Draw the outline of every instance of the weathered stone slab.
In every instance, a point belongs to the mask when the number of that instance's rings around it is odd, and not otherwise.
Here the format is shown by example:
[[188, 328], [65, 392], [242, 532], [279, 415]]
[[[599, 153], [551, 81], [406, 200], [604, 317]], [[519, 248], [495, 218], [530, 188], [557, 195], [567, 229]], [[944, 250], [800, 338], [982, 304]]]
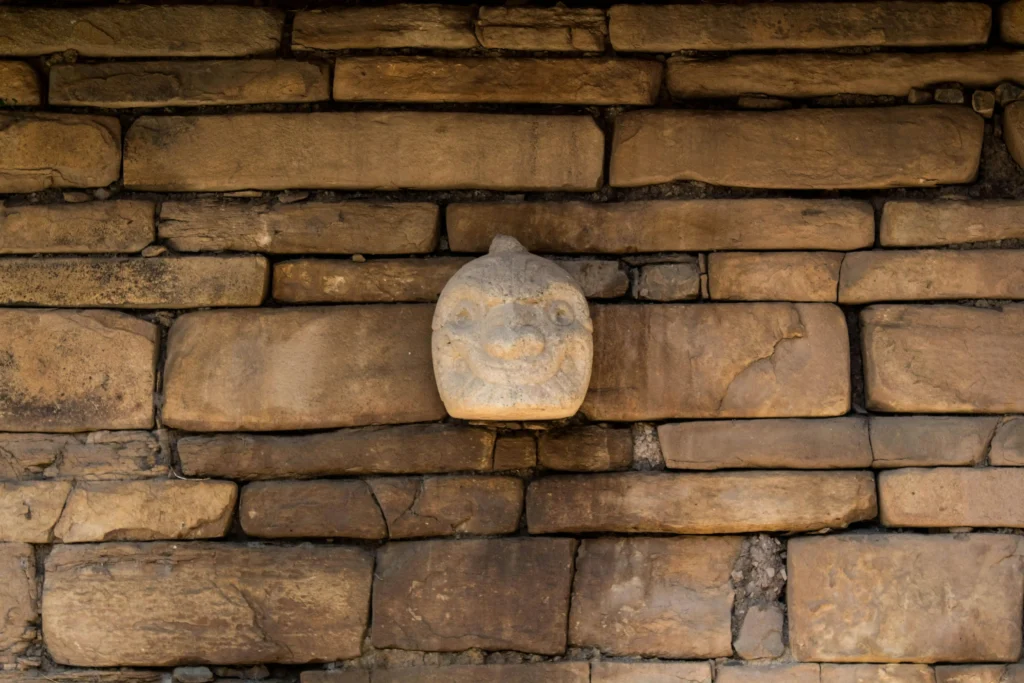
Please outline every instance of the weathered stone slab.
[[[0, 114], [0, 193], [28, 193], [52, 188], [77, 187], [101, 187], [116, 181], [120, 176], [121, 155], [120, 124], [116, 118], [47, 113], [17, 114]], [[0, 25], [4, 25], [3, 17], [4, 9], [0, 7]]]
[[242, 489], [239, 515], [243, 530], [250, 536], [270, 538], [331, 537], [369, 539], [382, 539], [387, 537], [387, 526], [369, 485], [362, 480], [347, 480], [315, 481], [273, 481], [252, 483]]
[[1020, 166], [1024, 166], [1024, 102], [1017, 101], [1010, 104], [1004, 109], [1003, 128], [1005, 143], [1012, 157]]
[[284, 20], [284, 12], [237, 6], [204, 6], [117, 5], [91, 8], [29, 8], [8, 7], [0, 9], [0, 24], [6, 28], [0, 39], [0, 55], [37, 56], [72, 50], [85, 57], [232, 57], [275, 52], [280, 44]]
[[486, 429], [450, 424], [430, 424], [375, 428], [353, 429], [294, 436], [239, 434], [185, 437], [178, 441], [178, 453], [184, 475], [247, 480], [309, 478], [344, 475], [438, 473], [465, 471], [490, 471], [495, 447], [495, 433]]
[[821, 668], [821, 683], [935, 683], [935, 674], [932, 668], [924, 665], [904, 664], [889, 664], [885, 665], [871, 664], [851, 664], [847, 665], [823, 664]]
[[190, 256], [157, 258], [95, 257], [47, 258], [13, 257], [0, 260], [0, 305], [15, 305], [148, 309], [169, 309], [234, 306], [258, 306], [263, 302], [269, 279], [269, 265], [263, 256]]
[[717, 668], [715, 678], [718, 683], [820, 683], [820, 667], [816, 664], [778, 664], [765, 666], [747, 666], [725, 665]]
[[53, 529], [60, 517], [72, 485], [65, 481], [28, 481], [24, 482], [0, 482], [0, 542], [19, 542], [45, 544], [51, 542]]
[[538, 463], [543, 467], [554, 470], [592, 472], [628, 469], [633, 461], [633, 438], [630, 430], [622, 428], [610, 428], [593, 425], [589, 425], [562, 431], [543, 431], [538, 440]]
[[968, 108], [937, 105], [834, 109], [799, 109], [769, 112], [650, 110], [631, 112], [617, 117], [611, 155], [610, 182], [612, 186], [629, 187], [684, 180], [739, 187], [791, 189], [879, 189], [897, 187], [919, 187], [972, 182], [978, 171], [985, 120]]
[[34, 309], [0, 309], [0, 358], [6, 359], [0, 366], [0, 430], [76, 432], [100, 429], [146, 429], [153, 425], [153, 396], [158, 335], [156, 326], [125, 314], [108, 311], [53, 311]]
[[845, 662], [872, 661], [934, 662], [1017, 661], [1021, 648], [1022, 583], [1019, 541], [1015, 536], [987, 534], [951, 535], [870, 534], [791, 539], [788, 544], [788, 597], [790, 645], [799, 660]]
[[207, 201], [190, 202], [166, 201], [161, 206], [159, 236], [177, 251], [250, 251], [287, 254], [291, 253], [386, 254], [425, 253], [433, 251], [437, 244], [439, 208], [434, 204], [413, 202], [400, 203], [351, 201], [261, 205]]
[[352, 547], [315, 546], [267, 547], [203, 542], [183, 543], [161, 542], [144, 544], [56, 545], [47, 559], [42, 608], [45, 640], [52, 658], [59, 663], [80, 666], [171, 666], [182, 663], [249, 664], [264, 662], [302, 663], [358, 657], [368, 620], [373, 561], [371, 553]]
[[732, 656], [731, 622], [734, 593], [730, 578], [734, 563], [739, 557], [742, 538], [708, 538], [680, 539], [647, 538], [583, 540], [578, 554], [569, 624], [569, 641], [574, 646], [593, 647], [608, 655], [636, 655], [672, 658], [707, 658]]
[[0, 682], [5, 683], [167, 683], [167, 672], [133, 669], [73, 669], [61, 668], [42, 671], [0, 672]]
[[708, 280], [709, 292], [712, 299], [740, 301], [764, 301], [768, 300], [810, 302], [826, 302], [835, 301], [843, 255], [832, 252], [779, 252], [766, 254], [743, 252], [723, 252], [708, 254]]
[[370, 678], [370, 672], [365, 669], [349, 668], [351, 669], [337, 669], [305, 671], [301, 672], [300, 677], [300, 683], [371, 683]]
[[630, 533], [717, 534], [779, 531], [806, 531], [843, 528], [854, 522], [874, 518], [877, 509], [873, 474], [864, 472], [772, 472], [674, 473], [632, 473], [553, 476], [535, 480], [529, 486], [526, 503], [527, 519], [530, 533], [582, 533], [597, 532]]
[[861, 315], [867, 405], [870, 410], [890, 412], [948, 413], [963, 412], [986, 413], [1024, 412], [1024, 306], [1007, 304], [1000, 310], [948, 305], [919, 306], [881, 305], [866, 308]]
[[39, 79], [35, 70], [28, 63], [11, 61], [0, 61], [0, 105], [7, 106], [36, 106], [41, 103]]
[[881, 523], [891, 527], [1024, 527], [1024, 469], [1013, 467], [993, 467], [977, 468], [942, 467], [897, 469], [880, 473], [878, 482]]
[[580, 286], [585, 296], [592, 299], [613, 298], [624, 296], [629, 288], [629, 277], [617, 261], [613, 261], [593, 259], [582, 260], [572, 259], [552, 259], [572, 276]]
[[513, 650], [543, 654], [559, 654], [564, 652], [572, 570], [577, 541], [566, 538], [519, 538], [511, 539], [426, 541], [387, 544], [378, 552], [373, 595], [372, 640], [374, 647], [437, 651], [459, 651], [475, 647], [487, 650]]
[[989, 457], [992, 465], [1013, 465], [1020, 466], [1024, 465], [1024, 417], [1006, 417], [998, 426], [990, 444]]
[[872, 445], [869, 438], [867, 417], [851, 416], [826, 419], [778, 419], [686, 422], [663, 424], [658, 427], [658, 435], [667, 468], [692, 470], [745, 469], [751, 468], [814, 469], [869, 468], [872, 463]]
[[1024, 251], [997, 249], [973, 250], [947, 250], [874, 250], [847, 254], [843, 261], [839, 289], [839, 302], [849, 304], [862, 304], [880, 301], [947, 300], [980, 298], [1001, 299], [1024, 299]]
[[402, 477], [374, 479], [369, 482], [386, 520], [388, 533], [392, 539], [463, 535], [494, 535], [514, 533], [518, 527], [523, 508], [523, 482], [514, 477], [449, 476], [444, 477], [406, 478]]
[[470, 259], [454, 257], [439, 257], [426, 259], [383, 259], [361, 262], [320, 259], [303, 259], [278, 263], [274, 265], [273, 296], [275, 300], [293, 303], [370, 302], [435, 302], [445, 284]]
[[91, 253], [138, 252], [154, 240], [154, 202], [139, 200], [118, 200], [75, 204], [0, 206], [0, 253], [26, 254], [43, 253]]
[[527, 432], [521, 433], [504, 434], [497, 439], [494, 447], [493, 464], [492, 469], [496, 472], [502, 472], [514, 470], [532, 468], [537, 465], [537, 442], [533, 435]]
[[1024, 666], [1019, 664], [1011, 665], [985, 664], [974, 665], [966, 664], [964, 665], [943, 665], [934, 667], [936, 683], [1018, 683], [1024, 679]]
[[712, 200], [667, 200], [612, 203], [557, 202], [511, 202], [452, 204], [447, 208], [447, 227], [451, 250], [458, 252], [485, 252], [496, 234], [512, 235], [531, 251], [574, 253], [625, 253], [675, 251], [821, 249], [847, 251], [871, 246], [874, 241], [874, 216], [870, 203], [847, 200], [760, 199], [716, 199]]
[[383, 6], [355, 6], [334, 8], [327, 10], [300, 11], [295, 16], [292, 43], [292, 50], [324, 49], [329, 50], [350, 49], [404, 48], [462, 49], [478, 47], [473, 28], [474, 7], [470, 6], [424, 4], [400, 4]]
[[1024, 44], [1024, 3], [1019, 0], [1011, 0], [1000, 5], [1000, 22], [1001, 36], [1004, 42], [1019, 44]]
[[893, 247], [936, 246], [1008, 239], [1024, 239], [1024, 223], [1019, 218], [1024, 208], [1024, 202], [1012, 201], [904, 201], [886, 201], [881, 219], [880, 240], [882, 246]]
[[842, 5], [825, 2], [769, 3], [749, 6], [728, 5], [615, 5], [609, 11], [611, 43], [617, 51], [671, 52], [682, 50], [726, 50], [823, 49], [857, 46], [925, 46], [982, 44], [987, 41], [992, 21], [990, 8], [979, 3], [951, 2], [921, 6], [911, 2], [855, 2]]
[[907, 416], [892, 417], [871, 415], [869, 426], [874, 468], [882, 469], [909, 467], [958, 466], [973, 466], [981, 463], [992, 440], [999, 418], [993, 417]]
[[339, 101], [409, 102], [522, 103], [594, 105], [650, 105], [655, 103], [660, 89], [664, 67], [662, 63], [648, 60], [611, 58], [559, 59], [519, 57], [502, 57], [349, 56], [337, 59], [334, 72], [333, 99]]
[[163, 191], [222, 191], [246, 189], [462, 189], [590, 191], [598, 189], [602, 181], [604, 148], [603, 133], [590, 116], [549, 116], [430, 112], [328, 112], [296, 114], [237, 114], [218, 116], [140, 117], [125, 134], [124, 185], [133, 189]]
[[585, 662], [539, 662], [526, 664], [444, 666], [438, 668], [426, 666], [395, 669], [380, 669], [372, 671], [372, 683], [435, 683], [442, 681], [453, 683], [533, 683], [540, 681], [547, 683], [590, 683], [589, 664]]
[[591, 666], [591, 683], [633, 683], [639, 681], [646, 683], [711, 683], [712, 677], [710, 664], [705, 662], [594, 662]]
[[613, 305], [591, 306], [594, 328], [594, 363], [590, 388], [582, 410], [593, 420], [629, 421], [674, 418], [834, 416], [847, 413], [850, 401], [848, 337], [843, 314], [835, 305], [760, 303], [754, 304], [670, 305], [645, 306]]
[[607, 35], [606, 15], [602, 8], [571, 8], [557, 5], [551, 8], [504, 6], [481, 6], [475, 25], [480, 45], [486, 48], [539, 51], [585, 51], [604, 52]]
[[639, 269], [633, 295], [640, 300], [661, 301], [672, 301], [697, 299], [701, 292], [701, 277], [700, 266], [696, 258], [691, 258], [683, 262], [644, 265]]
[[742, 659], [748, 660], [775, 659], [781, 657], [785, 651], [783, 637], [785, 614], [782, 606], [778, 603], [751, 605], [744, 615], [733, 645], [736, 655]]
[[56, 540], [65, 543], [112, 541], [146, 541], [168, 539], [194, 539], [223, 537], [232, 523], [238, 488], [233, 482], [212, 481], [152, 480], [148, 481], [109, 481], [77, 483], [71, 493], [53, 533]]
[[38, 614], [35, 558], [33, 548], [25, 543], [0, 544], [0, 620], [0, 665], [14, 664], [37, 637]]
[[287, 60], [264, 59], [260, 60], [227, 60], [116, 62], [85, 64], [57, 65], [50, 70], [49, 103], [55, 105], [113, 108], [166, 107], [270, 103], [316, 102], [330, 99], [329, 71], [325, 65]]
[[35, 478], [39, 476], [58, 479], [95, 480], [116, 480], [167, 477], [169, 454], [163, 451], [153, 434], [143, 431], [115, 431], [77, 434], [0, 433], [0, 479], [13, 480]]
[[432, 307], [424, 305], [382, 305], [357, 307], [243, 310], [198, 312], [177, 318], [168, 335], [163, 420], [167, 425], [195, 431], [278, 430], [309, 429], [440, 420], [445, 414], [433, 376], [429, 341]]

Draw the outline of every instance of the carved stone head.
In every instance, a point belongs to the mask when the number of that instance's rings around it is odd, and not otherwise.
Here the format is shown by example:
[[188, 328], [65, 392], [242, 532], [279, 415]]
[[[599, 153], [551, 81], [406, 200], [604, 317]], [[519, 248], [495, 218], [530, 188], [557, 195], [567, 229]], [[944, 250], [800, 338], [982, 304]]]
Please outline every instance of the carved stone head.
[[552, 261], [530, 254], [516, 239], [500, 235], [494, 238], [488, 254], [465, 265], [448, 282], [441, 293], [433, 319], [432, 351], [434, 371], [440, 394], [450, 416], [466, 419], [501, 420], [557, 419], [574, 415], [584, 400], [591, 374], [593, 350], [592, 325], [585, 296], [571, 275]]

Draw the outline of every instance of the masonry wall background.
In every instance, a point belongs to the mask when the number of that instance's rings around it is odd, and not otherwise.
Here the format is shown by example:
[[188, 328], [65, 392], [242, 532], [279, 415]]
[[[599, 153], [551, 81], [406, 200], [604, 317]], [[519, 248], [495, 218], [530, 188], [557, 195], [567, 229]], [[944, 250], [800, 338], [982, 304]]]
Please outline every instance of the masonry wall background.
[[[678, 683], [1020, 683], [1024, 597], [1024, 251], [1024, 2], [883, 1], [566, 6], [4, 4], [0, 25], [0, 681], [142, 683], [244, 678], [319, 683]], [[471, 424], [447, 418], [436, 392], [429, 356], [431, 306], [448, 277], [502, 232], [559, 261], [583, 283], [595, 323], [595, 373], [581, 414], [560, 423]]]

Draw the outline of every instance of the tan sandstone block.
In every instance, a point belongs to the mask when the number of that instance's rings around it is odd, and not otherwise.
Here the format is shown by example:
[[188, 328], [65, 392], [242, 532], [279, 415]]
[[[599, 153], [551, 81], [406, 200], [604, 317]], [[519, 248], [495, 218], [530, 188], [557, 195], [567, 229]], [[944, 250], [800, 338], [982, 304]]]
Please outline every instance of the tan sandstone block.
[[820, 667], [816, 664], [782, 664], [763, 666], [746, 666], [726, 665], [718, 668], [716, 674], [716, 683], [820, 683]]
[[633, 294], [637, 299], [662, 302], [697, 299], [700, 295], [702, 274], [697, 258], [692, 258], [682, 262], [644, 265], [639, 270]]
[[55, 105], [113, 108], [202, 106], [326, 101], [330, 99], [329, 69], [324, 65], [298, 61], [266, 59], [259, 60], [157, 61], [59, 65], [50, 70], [49, 103]]
[[[116, 118], [47, 113], [17, 114], [0, 114], [0, 193], [28, 193], [53, 188], [78, 187], [101, 187], [116, 181], [120, 177], [121, 155], [120, 124]], [[0, 7], [0, 26], [4, 10]]]
[[390, 539], [416, 538], [435, 536], [512, 534], [517, 530], [522, 512], [524, 494], [522, 481], [514, 477], [449, 476], [441, 477], [372, 479], [369, 483], [384, 515]]
[[155, 325], [121, 313], [106, 311], [45, 310], [38, 309], [0, 309], [0, 358], [6, 359], [0, 366], [0, 430], [75, 432], [102, 429], [144, 429], [152, 426], [154, 413], [153, 398], [158, 333]]
[[161, 206], [159, 235], [169, 246], [179, 251], [250, 251], [287, 254], [293, 253], [384, 254], [429, 253], [437, 246], [439, 208], [434, 204], [414, 202], [399, 203], [350, 201], [289, 204], [255, 205], [208, 200], [195, 202], [165, 201]]
[[28, 63], [11, 61], [0, 61], [0, 105], [7, 106], [36, 106], [41, 103], [39, 78], [35, 70]]
[[458, 252], [485, 252], [496, 234], [512, 235], [531, 251], [573, 253], [628, 253], [674, 251], [820, 249], [847, 251], [871, 246], [874, 241], [874, 211], [867, 202], [844, 200], [765, 199], [715, 199], [711, 200], [666, 200], [611, 203], [559, 202], [495, 202], [452, 204], [447, 208], [447, 226], [451, 250]]
[[140, 117], [125, 134], [124, 185], [133, 189], [163, 191], [220, 191], [254, 189], [463, 189], [592, 191], [602, 184], [604, 147], [603, 133], [590, 116], [548, 116], [434, 112], [375, 112], [366, 111], [292, 114], [236, 114], [216, 116]]
[[445, 414], [434, 380], [429, 342], [432, 307], [424, 305], [378, 305], [355, 307], [211, 311], [188, 314], [177, 319], [168, 334], [163, 419], [168, 426], [197, 431], [276, 431], [440, 420]]
[[518, 538], [510, 539], [418, 541], [388, 544], [378, 551], [373, 598], [372, 640], [374, 647], [437, 651], [460, 651], [475, 647], [487, 650], [512, 650], [542, 654], [560, 654], [565, 650], [570, 587], [576, 540], [565, 538]]
[[249, 480], [308, 478], [347, 475], [437, 473], [465, 471], [490, 471], [495, 447], [494, 431], [454, 424], [427, 424], [342, 430], [303, 435], [275, 435], [237, 434], [185, 437], [178, 441], [178, 453], [184, 475]]
[[169, 309], [236, 306], [258, 306], [263, 301], [269, 280], [269, 265], [263, 256], [189, 256], [155, 258], [93, 257], [49, 258], [14, 257], [0, 260], [0, 305], [19, 305], [147, 309]]
[[387, 528], [380, 509], [368, 484], [359, 480], [325, 480], [321, 481], [268, 481], [249, 484], [242, 489], [239, 516], [243, 530], [250, 536], [265, 538], [331, 537], [367, 539], [384, 539], [387, 535]]
[[896, 469], [880, 473], [878, 482], [881, 524], [892, 527], [1024, 527], [1024, 469], [995, 467], [975, 468], [942, 467], [933, 469], [921, 468]]
[[1001, 37], [1005, 42], [1019, 44], [1024, 44], [1024, 3], [1020, 0], [1010, 0], [1000, 5], [1000, 17]]
[[505, 6], [481, 6], [476, 22], [476, 34], [481, 46], [486, 48], [539, 51], [585, 51], [604, 52], [606, 42], [607, 30], [605, 10], [597, 8], [571, 8], [558, 5], [549, 8]]
[[155, 435], [144, 431], [102, 431], [79, 434], [0, 433], [0, 479], [31, 479], [41, 476], [59, 479], [75, 479], [80, 481], [138, 479], [164, 477], [168, 475], [169, 453], [164, 452]]
[[874, 469], [883, 469], [910, 467], [953, 466], [973, 466], [981, 463], [993, 442], [999, 418], [992, 417], [912, 416], [891, 417], [871, 415], [869, 426]]
[[843, 528], [854, 522], [873, 518], [877, 512], [874, 476], [865, 472], [806, 472], [765, 471], [686, 474], [678, 473], [632, 473], [552, 476], [534, 480], [529, 486], [526, 504], [529, 533], [584, 533], [597, 532], [630, 533], [718, 534], [781, 531], [806, 531]]
[[706, 662], [592, 662], [590, 682], [595, 683], [711, 683], [712, 677], [710, 664]]
[[1024, 166], [1024, 102], [1017, 101], [1005, 107], [1003, 121], [1004, 141], [1012, 157], [1019, 166]]
[[912, 664], [853, 664], [849, 665], [823, 664], [821, 668], [821, 683], [935, 683], [935, 675], [931, 667]]
[[633, 439], [630, 429], [601, 427], [596, 425], [590, 425], [564, 430], [542, 432], [538, 440], [538, 463], [543, 467], [554, 470], [586, 472], [594, 472], [629, 469], [633, 461]]
[[117, 669], [108, 669], [104, 670], [92, 669], [87, 670], [62, 668], [60, 669], [49, 669], [45, 671], [0, 672], [0, 683], [166, 683], [168, 674], [160, 671]]
[[274, 265], [273, 296], [275, 300], [292, 303], [373, 302], [435, 302], [446, 283], [470, 259], [454, 257], [439, 257], [424, 259], [383, 259], [360, 262], [345, 260], [305, 259], [281, 262]]
[[664, 67], [657, 61], [609, 58], [555, 59], [520, 57], [345, 56], [337, 60], [334, 74], [333, 99], [339, 101], [409, 102], [520, 103], [594, 105], [650, 105], [655, 103], [660, 89]]
[[748, 301], [777, 300], [781, 301], [824, 302], [835, 301], [843, 255], [832, 252], [780, 252], [765, 254], [741, 252], [726, 252], [708, 254], [708, 285], [711, 298], [719, 300]]
[[72, 50], [85, 57], [232, 57], [275, 52], [280, 44], [284, 20], [284, 12], [237, 6], [202, 6], [117, 5], [91, 8], [0, 8], [0, 24], [6, 28], [0, 39], [0, 55], [36, 56]]
[[25, 481], [23, 482], [0, 482], [0, 542], [19, 542], [43, 544], [50, 543], [53, 536], [53, 529], [60, 517], [72, 485], [66, 481]]
[[989, 457], [992, 465], [1012, 465], [1019, 466], [1024, 465], [1024, 417], [1017, 416], [1005, 418], [998, 426], [990, 444]]
[[1024, 671], [1019, 665], [1010, 668], [1005, 665], [991, 664], [982, 664], [978, 665], [964, 664], [962, 665], [943, 665], [934, 667], [936, 683], [1018, 683], [1019, 679], [1014, 677], [1015, 672], [1008, 669], [1019, 669], [1023, 675]]
[[300, 11], [295, 16], [291, 48], [296, 51], [318, 49], [334, 50], [345, 49], [407, 48], [462, 49], [478, 47], [473, 28], [474, 7], [468, 6], [425, 4], [400, 4], [383, 6], [355, 6], [334, 8], [327, 10]]
[[436, 667], [429, 666], [389, 669], [380, 669], [372, 671], [372, 683], [538, 683], [589, 683], [591, 679], [589, 673], [589, 664], [585, 662], [539, 662], [525, 664], [463, 665]]
[[1024, 251], [1014, 250], [987, 249], [983, 250], [902, 250], [898, 251], [878, 250], [850, 253], [843, 260], [839, 289], [839, 302], [847, 304], [862, 304], [880, 301], [946, 300], [983, 298], [992, 299], [1024, 299]]
[[36, 638], [38, 618], [38, 591], [36, 583], [36, 567], [34, 551], [31, 545], [17, 543], [0, 543], [0, 616], [0, 665], [15, 664]]
[[569, 640], [573, 646], [597, 648], [607, 655], [637, 655], [670, 658], [704, 658], [732, 656], [731, 618], [734, 595], [730, 574], [739, 555], [742, 541], [739, 537], [707, 538], [661, 539], [652, 538], [583, 540], [578, 555], [569, 625]]
[[1000, 310], [948, 305], [919, 306], [897, 305], [870, 306], [861, 313], [867, 403], [870, 410], [889, 412], [949, 413], [954, 412], [997, 413], [1024, 412], [1024, 306], [1009, 304]]
[[9, 254], [60, 253], [87, 253], [138, 252], [154, 240], [154, 205], [152, 201], [134, 200], [118, 200], [75, 204], [0, 206], [0, 253]]
[[45, 641], [55, 662], [78, 666], [172, 666], [178, 664], [253, 664], [262, 662], [303, 663], [358, 657], [368, 620], [373, 563], [372, 554], [354, 547], [311, 546], [271, 547], [204, 542], [181, 543], [158, 542], [144, 544], [56, 545], [47, 559], [42, 607]]
[[1020, 219], [1024, 206], [1024, 202], [991, 200], [987, 201], [886, 201], [883, 211], [880, 229], [880, 244], [889, 247], [935, 246], [999, 240], [1024, 238], [1024, 223]]
[[494, 450], [492, 470], [498, 472], [532, 468], [537, 465], [538, 453], [537, 441], [531, 432], [503, 434], [497, 439], [494, 446]]
[[788, 597], [790, 642], [794, 655], [801, 660], [841, 662], [930, 662], [1017, 661], [1021, 650], [1022, 583], [1019, 541], [1015, 536], [988, 534], [952, 535], [870, 534], [791, 539], [788, 544]]
[[822, 304], [757, 303], [753, 304], [673, 305], [607, 305], [591, 307], [594, 325], [594, 363], [590, 389], [582, 410], [593, 420], [628, 421], [673, 418], [834, 416], [847, 413], [850, 401], [848, 337], [843, 313], [835, 306]]
[[869, 438], [867, 418], [858, 416], [823, 419], [777, 419], [687, 422], [662, 424], [656, 428], [667, 468], [701, 470], [761, 468], [810, 469], [869, 468], [872, 463], [872, 444]]
[[937, 105], [834, 109], [800, 109], [770, 112], [742, 112], [663, 110], [635, 111], [617, 117], [611, 155], [610, 182], [612, 186], [629, 187], [683, 180], [738, 187], [791, 189], [859, 189], [930, 186], [972, 182], [978, 171], [985, 120], [968, 108]]

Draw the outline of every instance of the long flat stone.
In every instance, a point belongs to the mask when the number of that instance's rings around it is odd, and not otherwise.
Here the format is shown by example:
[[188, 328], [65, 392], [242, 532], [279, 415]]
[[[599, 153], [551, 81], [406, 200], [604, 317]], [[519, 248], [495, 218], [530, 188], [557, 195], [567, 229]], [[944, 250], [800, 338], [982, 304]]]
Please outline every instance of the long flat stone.
[[1017, 661], [1021, 652], [1021, 617], [1024, 604], [1019, 540], [1016, 536], [987, 534], [951, 535], [872, 534], [790, 539], [788, 546], [788, 598], [790, 644], [797, 659], [804, 661], [849, 662], [992, 662]]
[[126, 253], [139, 252], [154, 240], [154, 202], [142, 200], [117, 200], [74, 204], [34, 205], [0, 205], [0, 253], [9, 254], [65, 253]]
[[752, 301], [834, 302], [839, 284], [840, 267], [844, 258], [842, 254], [831, 252], [776, 252], [767, 254], [744, 252], [721, 252], [708, 254], [708, 291], [712, 300]]
[[170, 454], [164, 451], [153, 433], [143, 431], [103, 431], [80, 434], [0, 433], [0, 451], [5, 455], [0, 461], [0, 480], [36, 479], [41, 476], [56, 479], [73, 479], [81, 481], [164, 478], [168, 475]]
[[611, 151], [610, 184], [627, 188], [687, 179], [716, 185], [773, 189], [880, 189], [896, 187], [920, 187], [971, 182], [975, 178], [980, 161], [984, 120], [968, 108], [938, 105], [835, 109], [801, 109], [771, 112], [744, 112], [661, 110], [634, 111], [618, 117]]
[[473, 30], [474, 7], [436, 4], [426, 5], [408, 3], [382, 6], [353, 6], [333, 8], [326, 10], [301, 11], [296, 13], [292, 35], [292, 50], [318, 50], [396, 48], [461, 49], [477, 47], [478, 43]]
[[932, 667], [916, 664], [822, 664], [820, 673], [821, 683], [936, 683], [936, 674]]
[[196, 431], [269, 431], [434, 421], [446, 416], [433, 377], [429, 342], [432, 307], [427, 305], [378, 305], [357, 307], [239, 310], [199, 312], [177, 318], [169, 333], [165, 369], [163, 420], [166, 425]]
[[899, 247], [939, 246], [1009, 239], [1024, 239], [1024, 223], [1019, 218], [1024, 208], [1024, 202], [1007, 200], [969, 201], [950, 201], [946, 200], [920, 201], [901, 200], [885, 202], [880, 227], [880, 242], [883, 247]]
[[820, 668], [818, 664], [798, 663], [787, 664], [783, 663], [764, 666], [751, 666], [725, 665], [717, 668], [715, 679], [718, 683], [820, 683]]
[[[0, 193], [27, 193], [53, 188], [80, 187], [103, 187], [118, 180], [121, 172], [121, 133], [119, 120], [112, 117], [84, 116], [70, 114], [40, 113], [22, 114], [0, 114]], [[4, 25], [2, 14], [4, 10], [0, 7], [0, 25]]]
[[393, 477], [373, 479], [369, 483], [386, 521], [389, 538], [397, 539], [463, 535], [497, 535], [514, 533], [518, 528], [523, 508], [523, 482], [516, 477], [448, 476], [444, 477]]
[[159, 542], [143, 544], [57, 545], [47, 559], [42, 604], [44, 638], [55, 662], [77, 666], [173, 666], [179, 664], [252, 664], [271, 662], [298, 664], [358, 657], [368, 620], [373, 561], [371, 553], [354, 547], [310, 546], [270, 547], [202, 542], [185, 543]]
[[599, 532], [622, 533], [723, 534], [782, 531], [792, 532], [845, 527], [854, 522], [873, 518], [877, 511], [874, 476], [865, 472], [807, 472], [763, 471], [686, 474], [680, 473], [630, 473], [551, 476], [535, 480], [528, 487], [526, 509], [530, 533], [584, 533]]
[[236, 114], [217, 116], [141, 117], [132, 124], [125, 137], [124, 184], [131, 189], [162, 191], [223, 191], [247, 189], [420, 189], [424, 190], [461, 189], [593, 191], [602, 181], [604, 148], [603, 133], [590, 116], [547, 116], [428, 112], [331, 112], [298, 114]]
[[869, 422], [870, 436], [874, 469], [885, 469], [912, 467], [957, 466], [973, 466], [981, 463], [993, 441], [999, 421], [999, 417], [909, 416], [890, 416], [872, 415]]
[[13, 61], [0, 61], [0, 103], [6, 106], [36, 106], [41, 103], [40, 86], [38, 74], [28, 63]]
[[934, 667], [936, 683], [1019, 683], [1024, 677], [1024, 668], [1019, 664], [1015, 665], [995, 664], [959, 664], [955, 665], [942, 665]]
[[273, 286], [274, 300], [291, 303], [376, 302], [435, 302], [446, 283], [470, 259], [454, 257], [439, 257], [426, 259], [378, 259], [361, 263], [352, 261], [319, 259], [303, 259], [278, 263], [274, 265]]
[[242, 527], [247, 535], [263, 538], [299, 538], [312, 537], [351, 538], [375, 540], [386, 538], [387, 528], [383, 515], [368, 484], [364, 481], [344, 479], [316, 481], [272, 481], [251, 483], [242, 489], [239, 515]]
[[880, 473], [878, 482], [881, 523], [891, 527], [1024, 527], [1024, 469], [1015, 467], [990, 467], [980, 468], [941, 467], [897, 469]]
[[848, 336], [842, 312], [835, 306], [823, 304], [750, 303], [746, 304], [656, 305], [649, 306], [607, 305], [590, 307], [594, 325], [594, 362], [590, 388], [582, 410], [593, 420], [629, 421], [674, 418], [767, 417], [835, 416], [847, 413], [850, 401]]
[[953, 413], [987, 413], [1024, 412], [1024, 306], [1008, 303], [1001, 310], [949, 305], [916, 306], [906, 305], [877, 305], [865, 309], [861, 315], [866, 394], [868, 409], [883, 412]]
[[[530, 683], [541, 681], [545, 683], [590, 683], [590, 668], [587, 662], [538, 662], [521, 664], [461, 665], [438, 667], [415, 667], [373, 670], [372, 675], [372, 683], [436, 683], [441, 680], [451, 683]], [[309, 683], [331, 683], [325, 680], [320, 682], [314, 681]]]
[[475, 24], [476, 34], [481, 46], [486, 48], [540, 51], [573, 52], [587, 51], [604, 52], [607, 38], [607, 23], [605, 10], [600, 8], [571, 8], [558, 5], [551, 7], [505, 6], [481, 6]]
[[628, 469], [633, 461], [633, 441], [631, 430], [622, 428], [611, 428], [591, 425], [564, 430], [543, 431], [539, 436], [537, 448], [539, 465], [548, 469], [568, 471], [593, 472]]
[[0, 482], [0, 542], [18, 542], [42, 544], [50, 543], [53, 539], [53, 530], [60, 517], [72, 485], [69, 481], [23, 481], [21, 482]]
[[591, 666], [591, 683], [633, 683], [640, 680], [646, 683], [711, 683], [712, 679], [711, 665], [706, 662], [593, 662]]

